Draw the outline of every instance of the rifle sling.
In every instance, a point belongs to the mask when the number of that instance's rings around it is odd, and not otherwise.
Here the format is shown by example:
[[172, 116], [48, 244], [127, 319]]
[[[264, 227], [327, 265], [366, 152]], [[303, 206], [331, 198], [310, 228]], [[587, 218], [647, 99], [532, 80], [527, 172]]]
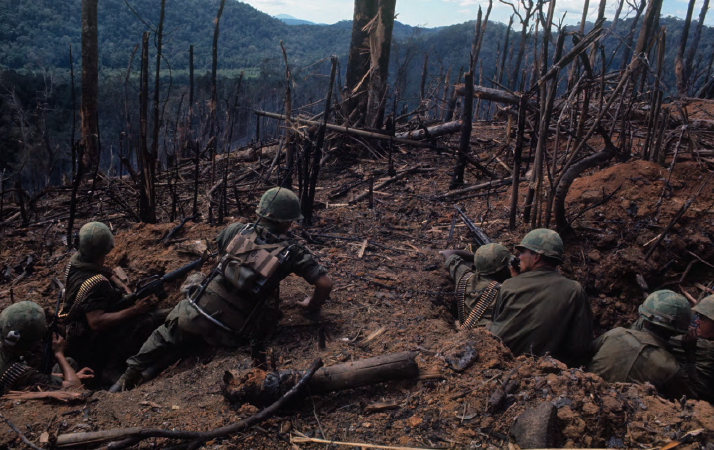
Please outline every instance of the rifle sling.
[[461, 324], [461, 330], [469, 330], [474, 328], [489, 306], [495, 299], [498, 294], [501, 284], [495, 281], [491, 281], [487, 287], [481, 291], [478, 303], [471, 311], [467, 319]]
[[3, 373], [0, 377], [0, 395], [4, 395], [13, 388], [15, 383], [17, 382], [19, 378], [31, 369], [30, 367], [24, 364], [20, 363], [14, 363], [9, 366]]

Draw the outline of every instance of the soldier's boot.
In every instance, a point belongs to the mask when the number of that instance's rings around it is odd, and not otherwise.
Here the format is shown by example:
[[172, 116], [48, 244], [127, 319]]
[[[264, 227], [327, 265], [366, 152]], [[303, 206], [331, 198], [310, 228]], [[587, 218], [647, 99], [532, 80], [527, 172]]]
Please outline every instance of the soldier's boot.
[[107, 390], [111, 393], [116, 393], [125, 391], [130, 390], [134, 388], [141, 383], [142, 379], [142, 373], [140, 370], [133, 368], [128, 368], [114, 384]]
[[166, 369], [177, 361], [178, 357], [172, 353], [171, 353], [159, 361], [151, 365], [142, 371], [140, 375], [142, 383], [149, 381], [155, 378]]

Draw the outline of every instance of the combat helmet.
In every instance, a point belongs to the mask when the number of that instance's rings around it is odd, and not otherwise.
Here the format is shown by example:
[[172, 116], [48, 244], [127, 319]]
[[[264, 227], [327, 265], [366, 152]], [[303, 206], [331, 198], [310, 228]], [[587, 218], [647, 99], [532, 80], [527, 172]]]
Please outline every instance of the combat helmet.
[[697, 303], [692, 309], [695, 312], [702, 316], [709, 318], [710, 320], [714, 320], [714, 295], [709, 295]]
[[474, 255], [474, 267], [481, 273], [487, 275], [496, 273], [507, 267], [510, 263], [511, 255], [505, 246], [497, 243], [489, 243], [478, 248]]
[[670, 290], [659, 290], [650, 294], [638, 310], [641, 317], [646, 321], [652, 324], [676, 333], [682, 334], [686, 333], [691, 322], [692, 316], [692, 311], [685, 297]]
[[0, 330], [2, 334], [0, 339], [4, 347], [24, 351], [29, 349], [37, 342], [44, 337], [47, 332], [45, 314], [41, 307], [35, 303], [30, 301], [23, 301], [11, 305], [5, 309], [0, 314]]
[[282, 223], [296, 221], [303, 218], [298, 197], [290, 190], [285, 188], [276, 187], [268, 190], [263, 195], [256, 210], [257, 216], [273, 221]]
[[114, 247], [114, 238], [110, 230], [104, 223], [98, 222], [90, 222], [81, 227], [79, 234], [79, 251], [83, 257], [93, 260], [109, 253]]
[[525, 235], [520, 244], [515, 247], [520, 251], [526, 249], [538, 254], [563, 262], [563, 253], [564, 247], [563, 242], [558, 233], [552, 230], [543, 228], [539, 228], [531, 231]]

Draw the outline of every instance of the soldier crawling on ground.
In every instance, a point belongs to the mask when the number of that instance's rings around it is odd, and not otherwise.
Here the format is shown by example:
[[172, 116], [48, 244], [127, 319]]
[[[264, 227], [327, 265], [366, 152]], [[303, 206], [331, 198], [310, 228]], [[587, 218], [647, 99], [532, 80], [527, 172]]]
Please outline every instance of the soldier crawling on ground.
[[[714, 295], [709, 295], [697, 303], [691, 310], [699, 315], [695, 322], [695, 328], [698, 339], [696, 344], [695, 357], [696, 379], [691, 381], [692, 387], [700, 399], [714, 403]], [[687, 335], [681, 335], [670, 339], [669, 343], [672, 348], [672, 352], [679, 363], [685, 366], [690, 363], [688, 354]]]
[[[588, 369], [609, 382], [648, 382], [655, 386], [659, 393], [670, 399], [678, 399], [685, 395], [690, 398], [696, 397], [691, 387], [696, 384], [697, 377], [694, 362], [697, 341], [695, 331], [689, 327], [693, 315], [688, 302], [683, 296], [669, 290], [660, 290], [651, 293], [639, 308], [640, 319], [630, 330], [619, 327], [609, 331], [595, 341], [596, 353]], [[688, 364], [680, 366], [675, 358], [667, 341], [673, 336], [682, 334], [686, 335], [679, 341]]]
[[518, 275], [511, 262], [515, 259], [503, 245], [496, 243], [491, 243], [480, 247], [473, 253], [461, 250], [445, 250], [439, 252], [445, 262], [444, 266], [454, 281], [456, 292], [456, 308], [460, 330], [466, 330], [481, 326], [489, 328], [491, 324], [495, 301], [502, 283], [512, 276]]
[[77, 360], [80, 365], [92, 368], [96, 376], [95, 383], [109, 388], [125, 369], [125, 360], [137, 351], [146, 338], [164, 319], [168, 311], [151, 311], [154, 307], [149, 298], [140, 299], [132, 305], [122, 301], [123, 295], [129, 295], [130, 291], [115, 277], [112, 270], [104, 266], [106, 256], [114, 247], [114, 237], [106, 225], [99, 222], [89, 222], [79, 230], [79, 251], [71, 257], [65, 273], [66, 296], [61, 317], [66, 326], [68, 354]]
[[589, 360], [593, 336], [593, 318], [589, 302], [581, 285], [576, 281], [570, 280], [557, 272], [557, 266], [563, 262], [563, 243], [557, 232], [547, 229], [535, 229], [528, 233], [516, 248], [519, 252], [519, 262], [520, 274], [504, 281], [500, 288], [494, 309], [493, 320], [490, 331], [501, 339], [514, 355], [529, 354], [542, 356], [548, 353], [572, 367], [585, 363]]
[[302, 219], [299, 200], [292, 191], [282, 188], [272, 188], [263, 195], [257, 208], [258, 222], [253, 224], [232, 223], [217, 236], [217, 243], [222, 255], [220, 265], [197, 287], [188, 291], [187, 298], [178, 303], [168, 316], [164, 324], [154, 331], [137, 354], [127, 360], [128, 369], [109, 391], [116, 392], [133, 387], [154, 377], [170, 364], [179, 358], [183, 349], [192, 344], [203, 342], [213, 346], [236, 347], [247, 342], [253, 344], [265, 340], [272, 332], [282, 314], [279, 308], [279, 282], [293, 272], [314, 286], [314, 293], [297, 303], [309, 311], [318, 312], [332, 291], [332, 282], [325, 268], [316, 262], [308, 250], [294, 239], [288, 231], [294, 221]]
[[58, 334], [52, 335], [52, 352], [57, 362], [52, 371], [62, 376], [45, 374], [27, 365], [23, 356], [46, 335], [47, 331], [45, 314], [41, 307], [34, 302], [22, 301], [9, 306], [0, 313], [0, 385], [0, 397], [12, 390], [20, 391], [29, 388], [56, 389], [78, 387], [82, 384], [80, 380], [90, 380], [93, 376], [91, 369], [85, 368], [78, 372], [73, 366], [74, 362], [69, 358], [65, 358], [64, 352], [66, 344], [65, 340]]

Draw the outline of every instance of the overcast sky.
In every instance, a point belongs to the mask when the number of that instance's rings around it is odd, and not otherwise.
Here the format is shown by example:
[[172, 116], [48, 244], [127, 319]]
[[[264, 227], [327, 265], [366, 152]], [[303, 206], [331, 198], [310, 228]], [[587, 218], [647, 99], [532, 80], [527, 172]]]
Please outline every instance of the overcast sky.
[[[475, 19], [480, 4], [485, 11], [489, 1], [477, 0], [397, 0], [396, 7], [397, 21], [414, 26], [431, 27], [450, 25]], [[354, 0], [244, 0], [244, 2], [270, 15], [287, 14], [299, 19], [320, 23], [330, 24], [343, 20], [351, 20], [353, 11]], [[567, 12], [565, 22], [571, 24], [578, 23], [582, 12], [583, 0], [557, 0], [557, 17]], [[686, 16], [688, 0], [663, 0], [662, 15]], [[490, 20], [506, 23], [512, 11], [511, 7], [494, 0]], [[593, 20], [597, 16], [598, 0], [590, 0], [589, 19]], [[616, 0], [609, 0], [606, 15], [608, 19], [613, 17], [616, 6]], [[706, 25], [714, 25], [714, 12], [710, 11], [705, 21]], [[698, 17], [703, 0], [697, 0], [693, 16]], [[626, 2], [621, 17], [627, 14], [628, 7]]]

